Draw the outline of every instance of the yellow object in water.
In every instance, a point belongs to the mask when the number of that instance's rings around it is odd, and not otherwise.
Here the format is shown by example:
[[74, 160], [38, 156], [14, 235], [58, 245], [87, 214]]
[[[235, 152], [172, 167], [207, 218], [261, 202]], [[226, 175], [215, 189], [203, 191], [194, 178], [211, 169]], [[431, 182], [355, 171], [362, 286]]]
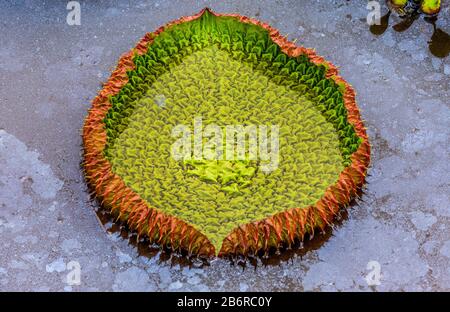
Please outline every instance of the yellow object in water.
[[408, 0], [391, 0], [392, 4], [395, 6], [399, 7], [403, 7], [407, 4]]
[[439, 0], [423, 0], [421, 4], [421, 8], [422, 12], [426, 14], [433, 15], [439, 13], [441, 1]]

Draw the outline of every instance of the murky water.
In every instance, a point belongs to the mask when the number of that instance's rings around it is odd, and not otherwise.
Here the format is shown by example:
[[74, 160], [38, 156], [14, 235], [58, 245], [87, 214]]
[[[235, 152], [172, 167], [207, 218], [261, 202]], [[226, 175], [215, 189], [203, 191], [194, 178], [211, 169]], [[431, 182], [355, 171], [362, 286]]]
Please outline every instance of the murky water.
[[417, 19], [419, 18], [420, 14], [418, 13], [414, 13], [409, 16], [405, 17], [402, 21], [394, 25], [393, 28], [396, 32], [403, 32], [410, 28]]
[[[114, 67], [120, 54], [128, 50], [144, 32], [154, 30], [169, 20], [199, 11], [205, 4], [193, 1], [161, 2], [157, 9], [152, 1], [90, 1], [80, 27], [62, 27], [65, 21], [52, 18], [66, 9], [55, 1], [28, 1], [27, 7], [0, 0], [0, 14], [5, 34], [0, 50], [3, 99], [0, 126], [14, 137], [0, 153], [6, 161], [0, 168], [8, 192], [2, 193], [0, 224], [3, 240], [0, 256], [0, 288], [9, 291], [64, 291], [67, 271], [49, 273], [45, 268], [73, 260], [81, 261], [82, 273], [81, 286], [73, 286], [73, 291], [169, 291], [171, 284], [182, 285], [181, 291], [372, 291], [364, 279], [368, 260], [380, 261], [382, 278], [376, 291], [449, 291], [450, 232], [447, 163], [443, 157], [449, 132], [446, 82], [449, 76], [443, 70], [449, 59], [443, 59], [438, 70], [430, 64], [435, 58], [419, 40], [431, 40], [433, 28], [419, 19], [408, 31], [401, 34], [390, 29], [391, 40], [374, 40], [365, 22], [348, 23], [344, 15], [366, 16], [366, 1], [319, 2], [313, 1], [283, 1], [209, 2], [217, 10], [251, 15], [258, 10], [262, 18], [285, 32], [302, 35], [301, 45], [316, 47], [325, 54], [333, 54], [346, 79], [353, 81], [373, 145], [372, 177], [368, 179], [368, 193], [363, 198], [367, 203], [350, 211], [350, 218], [331, 233], [330, 239], [322, 244], [316, 234], [318, 250], [305, 251], [305, 256], [289, 258], [289, 250], [267, 261], [282, 261], [280, 266], [261, 266], [262, 260], [249, 259], [245, 270], [224, 260], [211, 261], [209, 266], [193, 260], [193, 270], [170, 265], [178, 260], [144, 241], [138, 241], [137, 247], [125, 246], [128, 241], [102, 231], [89, 210], [95, 208], [85, 198], [84, 184], [77, 170], [79, 131], [91, 100], [98, 90], [98, 84], [109, 76], [109, 66]], [[29, 194], [20, 181], [23, 176], [32, 176], [35, 187], [39, 177], [50, 185], [45, 194], [58, 191], [54, 198], [43, 200], [40, 193]], [[417, 46], [423, 46], [425, 60], [411, 64], [414, 51], [395, 50], [406, 36]], [[428, 38], [414, 36], [418, 24], [428, 27]], [[441, 25], [449, 25], [448, 12], [442, 11], [440, 18]], [[358, 53], [371, 62], [371, 66], [354, 61]], [[322, 20], [337, 21], [336, 26], [328, 29]], [[437, 32], [433, 42], [441, 43], [442, 32]], [[323, 31], [325, 38], [312, 36], [315, 31]], [[434, 82], [423, 78], [438, 73]], [[138, 237], [130, 235], [130, 244], [134, 244]], [[59, 192], [57, 175], [64, 185]], [[346, 49], [335, 49], [341, 45], [345, 39]], [[30, 49], [24, 51], [22, 42], [26, 42]], [[255, 272], [251, 264], [256, 262], [258, 266]], [[447, 26], [437, 26], [450, 33]], [[30, 58], [28, 51], [32, 51], [36, 57]], [[120, 34], [111, 41], [111, 34]], [[143, 255], [137, 259], [135, 250]], [[67, 250], [67, 246], [82, 246]]]
[[[440, 58], [444, 58], [448, 56], [450, 52], [450, 35], [441, 29], [436, 27], [437, 16], [433, 16], [431, 17], [425, 16], [424, 20], [432, 25], [434, 30], [433, 34], [428, 42], [430, 52], [435, 56]], [[421, 15], [417, 12], [413, 12], [411, 15], [407, 16], [400, 22], [391, 27], [397, 32], [403, 32], [407, 30], [418, 20]], [[380, 21], [380, 25], [371, 25], [369, 28], [370, 32], [375, 35], [378, 36], [382, 35], [389, 27], [389, 20], [391, 15], [391, 11], [388, 11], [385, 15], [381, 17]]]
[[425, 21], [432, 24], [434, 31], [432, 36], [429, 42], [429, 48], [431, 53], [435, 56], [440, 58], [444, 58], [448, 56], [450, 52], [450, 35], [441, 29], [436, 27], [436, 23], [437, 19], [435, 16], [430, 18], [424, 18]]
[[380, 20], [380, 25], [375, 24], [370, 26], [369, 29], [374, 35], [380, 35], [384, 33], [387, 29], [389, 25], [389, 20], [391, 13], [391, 11], [388, 11]]

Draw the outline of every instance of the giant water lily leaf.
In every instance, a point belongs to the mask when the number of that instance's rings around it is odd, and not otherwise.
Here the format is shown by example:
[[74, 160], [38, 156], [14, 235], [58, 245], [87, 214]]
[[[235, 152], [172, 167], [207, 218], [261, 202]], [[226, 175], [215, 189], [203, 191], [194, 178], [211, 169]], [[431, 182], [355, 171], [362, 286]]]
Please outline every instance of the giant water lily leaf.
[[[363, 184], [370, 157], [367, 136], [354, 100], [354, 90], [338, 75], [335, 67], [318, 56], [311, 50], [295, 46], [268, 25], [237, 15], [220, 15], [206, 9], [194, 16], [185, 17], [146, 35], [134, 49], [122, 57], [116, 70], [94, 101], [84, 127], [85, 166], [87, 179], [106, 207], [117, 217], [152, 242], [206, 256], [253, 253], [287, 244], [332, 222], [339, 209], [347, 204]], [[250, 153], [250, 146], [235, 144], [234, 148], [243, 147], [245, 152], [228, 151], [226, 138], [231, 125], [238, 134], [245, 130], [244, 139], [257, 138], [256, 154]], [[181, 157], [173, 156], [174, 145], [185, 154]], [[179, 144], [180, 137], [190, 144]], [[204, 146], [208, 146], [208, 153], [202, 154]], [[200, 146], [200, 159], [197, 154], [196, 146]], [[212, 132], [217, 140], [212, 144]]]

